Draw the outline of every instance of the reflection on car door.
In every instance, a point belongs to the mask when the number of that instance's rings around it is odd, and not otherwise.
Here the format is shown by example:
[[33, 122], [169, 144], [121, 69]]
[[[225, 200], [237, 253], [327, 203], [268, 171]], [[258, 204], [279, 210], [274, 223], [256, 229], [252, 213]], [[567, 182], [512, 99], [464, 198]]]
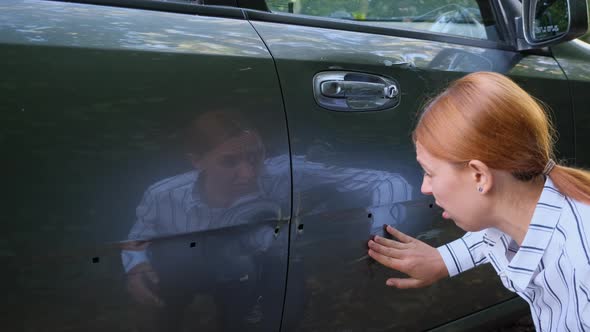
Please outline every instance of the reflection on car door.
[[[290, 24], [254, 21], [253, 25], [268, 46], [276, 62], [286, 107], [293, 158], [294, 189], [294, 210], [290, 249], [289, 274], [283, 331], [338, 331], [425, 330], [510, 298], [514, 295], [506, 291], [489, 267], [475, 269], [462, 275], [420, 290], [396, 290], [384, 286], [386, 278], [395, 273], [371, 262], [366, 255], [366, 243], [371, 234], [383, 234], [382, 225], [391, 224], [433, 245], [440, 245], [460, 236], [462, 232], [451, 223], [443, 221], [433, 199], [420, 194], [421, 176], [409, 134], [416, 121], [416, 111], [450, 81], [473, 71], [499, 71], [512, 77], [526, 89], [547, 103], [555, 112], [557, 127], [562, 133], [558, 146], [563, 157], [572, 157], [571, 110], [565, 77], [552, 58], [538, 55], [525, 55], [511, 51], [441, 42], [391, 36]], [[331, 110], [320, 106], [313, 79], [317, 74], [330, 72], [349, 73], [352, 81], [360, 81], [373, 74], [396, 82], [399, 93], [399, 105], [379, 111], [367, 109]], [[299, 178], [317, 168], [319, 164], [334, 170], [319, 191], [310, 192]], [[322, 96], [332, 96], [339, 91], [327, 84]]]
[[4, 199], [0, 245], [4, 301], [0, 305], [4, 330], [29, 331], [242, 331], [279, 330], [285, 287], [291, 186], [289, 153], [284, 113], [278, 81], [272, 58], [251, 25], [241, 17], [221, 18], [173, 13], [176, 4], [159, 3], [164, 12], [60, 2], [25, 0], [5, 0], [0, 11], [0, 40], [2, 151], [11, 158], [4, 161]]

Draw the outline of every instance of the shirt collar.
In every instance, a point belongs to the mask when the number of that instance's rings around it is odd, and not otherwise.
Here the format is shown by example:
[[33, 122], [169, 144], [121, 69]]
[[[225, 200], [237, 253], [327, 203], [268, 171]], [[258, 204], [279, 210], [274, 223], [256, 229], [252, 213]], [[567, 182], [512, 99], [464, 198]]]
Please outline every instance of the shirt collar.
[[[557, 190], [549, 177], [546, 177], [544, 187], [535, 209], [528, 229], [524, 239], [519, 248], [511, 238], [497, 229], [491, 229], [486, 232], [486, 236], [496, 245], [491, 245], [491, 257], [499, 267], [512, 282], [515, 288], [520, 291], [524, 291], [529, 284], [531, 280], [536, 274], [541, 260], [548, 246], [560, 217], [563, 205], [565, 201], [564, 196]], [[508, 251], [514, 247], [518, 248], [511, 261], [506, 258], [512, 256]]]

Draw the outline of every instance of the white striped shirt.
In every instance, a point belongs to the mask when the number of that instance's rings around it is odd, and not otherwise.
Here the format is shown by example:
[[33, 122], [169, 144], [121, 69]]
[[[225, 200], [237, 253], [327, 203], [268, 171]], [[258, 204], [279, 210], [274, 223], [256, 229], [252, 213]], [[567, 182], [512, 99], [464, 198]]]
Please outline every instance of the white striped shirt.
[[537, 331], [590, 331], [590, 206], [564, 196], [555, 187], [548, 176], [536, 207], [528, 230], [520, 246], [506, 234], [493, 228], [467, 233], [461, 238], [438, 248], [448, 269], [451, 277], [476, 266], [488, 262], [492, 264], [507, 289], [516, 293], [529, 303], [534, 323]]

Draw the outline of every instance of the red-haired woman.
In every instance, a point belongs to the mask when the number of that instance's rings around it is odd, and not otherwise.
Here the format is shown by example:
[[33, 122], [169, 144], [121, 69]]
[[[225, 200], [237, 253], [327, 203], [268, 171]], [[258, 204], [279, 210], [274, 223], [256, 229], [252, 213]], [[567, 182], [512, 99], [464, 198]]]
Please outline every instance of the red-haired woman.
[[538, 331], [590, 331], [590, 172], [558, 165], [553, 160], [553, 130], [545, 112], [533, 98], [508, 78], [497, 73], [477, 72], [466, 76], [454, 82], [425, 108], [413, 133], [418, 161], [425, 171], [421, 191], [432, 196], [443, 210], [442, 216], [453, 221], [467, 233], [461, 238], [436, 249], [390, 227], [386, 230], [398, 240], [377, 237], [369, 242], [369, 255], [383, 265], [406, 273], [410, 278], [391, 278], [386, 281], [386, 285], [401, 288], [414, 288], [427, 286], [444, 277], [453, 276], [480, 264], [491, 263], [507, 288], [517, 293], [530, 304], [533, 320]]

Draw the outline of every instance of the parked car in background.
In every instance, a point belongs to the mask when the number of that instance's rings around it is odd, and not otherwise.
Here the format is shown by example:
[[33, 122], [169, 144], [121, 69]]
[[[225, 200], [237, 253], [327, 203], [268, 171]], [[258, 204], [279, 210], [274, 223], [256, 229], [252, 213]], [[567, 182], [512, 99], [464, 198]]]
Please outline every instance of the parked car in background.
[[2, 320], [6, 330], [25, 331], [397, 331], [488, 329], [529, 311], [526, 304], [504, 289], [490, 267], [479, 268], [420, 290], [396, 290], [383, 285], [392, 273], [367, 257], [366, 241], [388, 224], [435, 246], [462, 236], [457, 226], [443, 221], [433, 199], [420, 193], [421, 173], [410, 136], [419, 109], [451, 81], [474, 71], [492, 71], [506, 74], [549, 107], [559, 136], [557, 147], [561, 160], [590, 167], [590, 154], [585, 147], [590, 141], [590, 45], [575, 39], [587, 31], [587, 4], [578, 1], [456, 0], [387, 1], [237, 0], [172, 1], [156, 0], [3, 0], [0, 4], [0, 143], [3, 151], [4, 187], [0, 249], [3, 287]]

